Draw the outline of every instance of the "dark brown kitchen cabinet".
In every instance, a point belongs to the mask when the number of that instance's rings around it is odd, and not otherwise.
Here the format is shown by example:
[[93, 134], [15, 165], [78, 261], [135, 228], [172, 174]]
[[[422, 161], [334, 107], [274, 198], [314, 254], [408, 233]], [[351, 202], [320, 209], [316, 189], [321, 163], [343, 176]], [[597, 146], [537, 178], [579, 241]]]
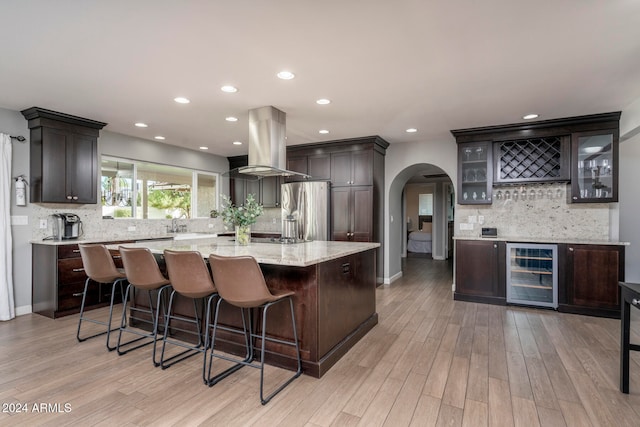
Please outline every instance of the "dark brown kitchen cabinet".
[[458, 204], [491, 204], [492, 196], [492, 180], [493, 174], [492, 143], [486, 142], [462, 143], [458, 145]]
[[377, 278], [383, 277], [383, 260], [384, 219], [383, 215], [384, 203], [384, 158], [389, 144], [377, 135], [358, 138], [291, 146], [287, 147], [287, 169], [309, 174], [314, 179], [330, 179], [332, 191], [331, 240], [371, 241], [383, 244], [377, 249]]
[[503, 305], [506, 304], [506, 242], [496, 241], [474, 240], [455, 240], [456, 250], [455, 258], [456, 262], [454, 299], [459, 300]]
[[[256, 200], [266, 208], [275, 208], [280, 207], [280, 187], [282, 183], [282, 178], [278, 176], [272, 176], [259, 179], [255, 178], [244, 179], [240, 178], [230, 178], [230, 193], [232, 202], [237, 205], [245, 204], [244, 203], [248, 194], [254, 194]], [[229, 157], [230, 169], [234, 169], [248, 165], [248, 155]]]
[[332, 211], [332, 240], [337, 241], [348, 241], [369, 242], [373, 241], [373, 218], [371, 214], [371, 208], [373, 201], [373, 190], [372, 186], [352, 186], [350, 187], [333, 187], [331, 191], [332, 193], [331, 207]]
[[30, 129], [30, 196], [32, 202], [47, 203], [63, 203], [96, 204], [99, 172], [97, 141], [100, 131], [107, 123], [104, 123], [35, 107], [22, 111]]
[[[32, 306], [33, 312], [52, 318], [56, 318], [78, 313], [81, 305], [85, 282], [87, 278], [77, 244], [52, 245], [48, 244], [32, 244]], [[112, 288], [112, 284], [94, 284], [88, 288], [85, 306], [85, 311], [109, 305]], [[117, 267], [122, 267], [121, 259], [114, 257], [114, 261]], [[130, 241], [121, 241], [119, 242], [108, 242], [104, 244], [132, 243]]]
[[331, 180], [331, 155], [324, 153], [326, 154], [319, 154], [309, 155], [307, 158], [307, 174], [311, 176], [310, 180]]
[[571, 135], [572, 143], [572, 156], [573, 162], [571, 182], [571, 203], [605, 203], [618, 201], [618, 129], [603, 130], [586, 132], [576, 132]]
[[[571, 182], [568, 203], [602, 203], [618, 201], [618, 147], [620, 111], [582, 116], [465, 129], [451, 130], [458, 146], [458, 204], [491, 204], [491, 186], [503, 185]], [[488, 156], [486, 168], [483, 160], [485, 152]], [[487, 150], [483, 144], [488, 144]]]
[[624, 281], [624, 246], [608, 245], [559, 244], [559, 252], [561, 256], [559, 260], [560, 271], [559, 298], [559, 310], [572, 313], [612, 317], [620, 317], [620, 291], [618, 281]]
[[373, 185], [373, 152], [369, 150], [365, 151], [351, 151], [335, 153], [331, 153], [331, 181], [333, 187], [357, 185]]
[[321, 153], [319, 154], [315, 154], [292, 156], [287, 156], [287, 169], [293, 171], [303, 173], [310, 176], [310, 178], [306, 178], [299, 176], [292, 176], [284, 178], [286, 182], [291, 182], [307, 180], [331, 180], [331, 158], [329, 153]]

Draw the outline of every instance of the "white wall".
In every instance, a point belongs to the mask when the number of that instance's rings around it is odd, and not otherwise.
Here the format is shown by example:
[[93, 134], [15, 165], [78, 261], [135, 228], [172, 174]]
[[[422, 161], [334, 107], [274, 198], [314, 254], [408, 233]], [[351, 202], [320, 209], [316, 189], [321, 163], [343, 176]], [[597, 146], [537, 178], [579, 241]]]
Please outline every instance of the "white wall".
[[[431, 164], [439, 167], [449, 176], [455, 188], [457, 184], [457, 148], [454, 137], [446, 140], [396, 144], [391, 144], [386, 152], [385, 161], [385, 238], [386, 246], [384, 252], [384, 283], [390, 283], [402, 275], [401, 266], [401, 260], [404, 224], [406, 220], [402, 207], [402, 191], [408, 180], [427, 165]], [[435, 240], [444, 242], [444, 236], [434, 236]]]
[[620, 149], [619, 202], [619, 211], [620, 231], [619, 236], [620, 240], [630, 242], [630, 246], [626, 247], [625, 272], [625, 281], [640, 283], [640, 234], [640, 190], [638, 186], [640, 182], [640, 99], [624, 110], [621, 119], [620, 133], [621, 139]]

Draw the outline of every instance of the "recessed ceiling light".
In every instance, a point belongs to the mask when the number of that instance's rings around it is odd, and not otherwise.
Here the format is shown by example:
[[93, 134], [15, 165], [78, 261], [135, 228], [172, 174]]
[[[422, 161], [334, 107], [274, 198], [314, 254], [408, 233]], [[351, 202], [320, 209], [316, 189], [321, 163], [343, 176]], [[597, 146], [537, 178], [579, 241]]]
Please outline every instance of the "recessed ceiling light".
[[233, 145], [242, 145], [242, 142], [240, 141], [235, 141], [234, 140]]
[[224, 85], [226, 86], [222, 86], [221, 89], [223, 92], [232, 93], [234, 93], [238, 91], [239, 90], [235, 87], [230, 85]]
[[277, 72], [277, 77], [284, 80], [289, 80], [294, 78], [295, 76], [295, 74], [289, 71], [282, 71], [278, 73]]
[[145, 128], [149, 126], [146, 123], [138, 122], [136, 123], [135, 124], [136, 127]]
[[208, 147], [204, 146], [200, 146], [199, 149], [204, 150], [208, 150]]
[[163, 136], [157, 135], [159, 136], [155, 136], [154, 139], [159, 140], [165, 140], [165, 137]]
[[318, 133], [323, 134], [328, 134], [329, 132], [328, 130], [324, 129], [318, 131], [320, 132]]
[[224, 119], [229, 122], [234, 122], [238, 121], [238, 118], [231, 116], [227, 117]]
[[173, 100], [177, 103], [186, 104], [190, 103], [190, 100], [184, 97], [177, 97]]
[[406, 129], [406, 132], [409, 133], [413, 133], [417, 132], [417, 129], [415, 128], [410, 128]]
[[317, 100], [316, 103], [320, 105], [326, 105], [331, 103], [332, 102], [328, 99], [322, 98]]
[[539, 115], [535, 113], [531, 113], [531, 114], [524, 115], [522, 118], [525, 120], [529, 120], [534, 119], [539, 117]]

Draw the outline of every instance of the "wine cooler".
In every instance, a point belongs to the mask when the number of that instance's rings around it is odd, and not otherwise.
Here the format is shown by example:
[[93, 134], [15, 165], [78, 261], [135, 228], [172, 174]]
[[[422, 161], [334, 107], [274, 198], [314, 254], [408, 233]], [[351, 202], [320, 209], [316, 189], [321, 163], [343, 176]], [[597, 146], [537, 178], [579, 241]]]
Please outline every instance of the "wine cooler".
[[539, 244], [507, 243], [507, 303], [557, 308], [558, 304], [557, 286], [557, 245]]

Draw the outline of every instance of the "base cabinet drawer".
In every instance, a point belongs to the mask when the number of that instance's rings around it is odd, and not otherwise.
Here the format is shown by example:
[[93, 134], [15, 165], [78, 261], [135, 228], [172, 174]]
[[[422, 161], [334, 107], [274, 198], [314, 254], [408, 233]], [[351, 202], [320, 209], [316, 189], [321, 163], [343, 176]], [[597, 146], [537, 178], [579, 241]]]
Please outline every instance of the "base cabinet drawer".
[[[34, 312], [53, 318], [74, 314], [80, 311], [85, 282], [87, 278], [77, 243], [64, 243], [59, 245], [43, 244], [32, 244], [32, 306]], [[90, 282], [84, 310], [89, 310], [110, 304], [112, 284], [98, 284], [94, 282]], [[121, 268], [122, 264], [117, 254], [113, 252], [115, 266]], [[120, 287], [116, 287], [116, 301], [121, 301], [121, 294]], [[115, 241], [111, 242], [102, 242], [108, 244], [130, 243], [132, 241]]]

